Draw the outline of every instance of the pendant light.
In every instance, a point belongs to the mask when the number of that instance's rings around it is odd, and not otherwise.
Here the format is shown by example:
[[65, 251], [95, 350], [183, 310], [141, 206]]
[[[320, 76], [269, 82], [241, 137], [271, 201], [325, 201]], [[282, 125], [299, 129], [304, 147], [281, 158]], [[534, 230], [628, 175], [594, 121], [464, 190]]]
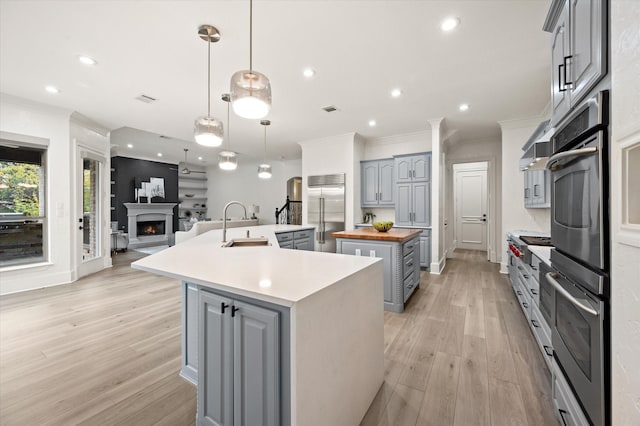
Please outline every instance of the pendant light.
[[221, 99], [227, 103], [227, 122], [226, 126], [227, 134], [227, 149], [222, 151], [218, 155], [218, 164], [220, 169], [225, 170], [235, 170], [237, 167], [237, 157], [236, 153], [230, 150], [231, 145], [230, 130], [229, 120], [230, 114], [230, 94], [223, 94]]
[[234, 112], [241, 117], [251, 119], [259, 119], [265, 117], [268, 113], [271, 107], [271, 88], [269, 80], [265, 75], [253, 69], [252, 58], [252, 0], [250, 0], [250, 27], [249, 36], [250, 40], [249, 47], [249, 70], [243, 70], [235, 72], [231, 79], [230, 87], [231, 99]]
[[220, 33], [216, 28], [210, 25], [203, 25], [199, 27], [198, 34], [201, 39], [207, 42], [208, 50], [208, 67], [207, 72], [208, 86], [207, 90], [208, 104], [207, 115], [199, 117], [195, 120], [194, 127], [194, 138], [198, 144], [210, 147], [216, 147], [221, 145], [224, 133], [223, 125], [221, 121], [211, 116], [210, 107], [211, 103], [210, 99], [211, 95], [211, 63], [210, 52], [211, 44], [220, 40]]
[[268, 179], [272, 177], [272, 169], [270, 165], [266, 164], [266, 128], [272, 123], [268, 120], [260, 120], [260, 124], [264, 126], [264, 150], [263, 163], [259, 165], [258, 172], [258, 177], [262, 179]]

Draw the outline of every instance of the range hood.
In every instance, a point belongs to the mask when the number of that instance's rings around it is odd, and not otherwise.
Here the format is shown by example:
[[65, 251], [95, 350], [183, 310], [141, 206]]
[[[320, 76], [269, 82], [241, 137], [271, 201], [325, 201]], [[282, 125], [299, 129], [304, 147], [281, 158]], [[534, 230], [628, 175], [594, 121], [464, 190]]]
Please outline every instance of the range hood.
[[555, 133], [555, 128], [550, 127], [550, 119], [541, 123], [536, 129], [523, 148], [524, 153], [520, 160], [519, 165], [521, 171], [530, 170], [538, 170], [544, 168], [545, 161], [551, 153], [550, 137]]

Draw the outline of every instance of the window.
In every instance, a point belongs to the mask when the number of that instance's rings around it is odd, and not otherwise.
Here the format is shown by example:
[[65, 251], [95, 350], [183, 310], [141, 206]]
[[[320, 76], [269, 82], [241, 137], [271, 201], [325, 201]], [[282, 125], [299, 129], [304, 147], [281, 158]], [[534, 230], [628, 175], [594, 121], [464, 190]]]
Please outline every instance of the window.
[[46, 223], [45, 168], [46, 149], [22, 145], [13, 141], [0, 139], [0, 267], [45, 261], [45, 227]]

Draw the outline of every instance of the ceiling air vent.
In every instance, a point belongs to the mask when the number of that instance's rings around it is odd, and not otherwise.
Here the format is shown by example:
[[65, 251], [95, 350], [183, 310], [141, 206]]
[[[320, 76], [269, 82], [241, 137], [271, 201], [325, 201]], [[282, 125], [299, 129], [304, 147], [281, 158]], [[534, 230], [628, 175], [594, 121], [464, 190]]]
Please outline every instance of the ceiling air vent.
[[143, 94], [142, 94], [135, 98], [135, 99], [145, 103], [152, 103], [158, 100], [157, 99], [150, 96]]
[[338, 110], [338, 108], [333, 105], [329, 105], [322, 108], [325, 111], [330, 113]]

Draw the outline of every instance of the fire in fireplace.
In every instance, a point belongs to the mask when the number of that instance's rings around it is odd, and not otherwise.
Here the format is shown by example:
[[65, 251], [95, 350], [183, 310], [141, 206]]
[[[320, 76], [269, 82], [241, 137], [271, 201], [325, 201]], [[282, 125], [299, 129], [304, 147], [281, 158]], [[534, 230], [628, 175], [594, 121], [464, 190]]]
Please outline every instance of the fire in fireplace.
[[137, 222], [137, 235], [140, 236], [165, 235], [165, 221], [144, 221], [142, 222]]

